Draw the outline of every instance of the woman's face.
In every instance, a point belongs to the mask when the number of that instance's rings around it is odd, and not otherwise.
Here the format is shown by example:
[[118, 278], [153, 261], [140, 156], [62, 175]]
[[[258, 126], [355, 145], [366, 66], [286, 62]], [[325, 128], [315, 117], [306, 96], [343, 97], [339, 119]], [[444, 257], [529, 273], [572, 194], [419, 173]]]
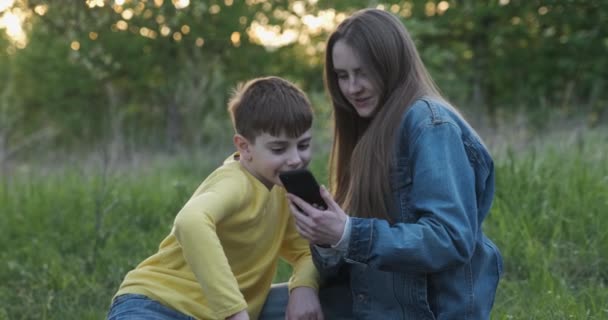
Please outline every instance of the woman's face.
[[379, 96], [379, 90], [375, 88], [372, 81], [354, 50], [343, 40], [338, 40], [334, 45], [332, 55], [333, 65], [337, 78], [339, 87], [342, 93], [347, 100], [354, 108], [360, 117], [365, 118], [371, 118], [378, 106]]

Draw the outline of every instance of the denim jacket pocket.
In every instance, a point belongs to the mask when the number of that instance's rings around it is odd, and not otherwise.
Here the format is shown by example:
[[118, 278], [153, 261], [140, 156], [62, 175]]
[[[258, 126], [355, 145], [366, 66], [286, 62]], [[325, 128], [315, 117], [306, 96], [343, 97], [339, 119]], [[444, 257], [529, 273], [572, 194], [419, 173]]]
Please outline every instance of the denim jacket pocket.
[[403, 313], [404, 319], [434, 320], [435, 318], [430, 306], [427, 278], [426, 274], [418, 273], [405, 273], [395, 272], [394, 275], [394, 289], [395, 297], [401, 306]]

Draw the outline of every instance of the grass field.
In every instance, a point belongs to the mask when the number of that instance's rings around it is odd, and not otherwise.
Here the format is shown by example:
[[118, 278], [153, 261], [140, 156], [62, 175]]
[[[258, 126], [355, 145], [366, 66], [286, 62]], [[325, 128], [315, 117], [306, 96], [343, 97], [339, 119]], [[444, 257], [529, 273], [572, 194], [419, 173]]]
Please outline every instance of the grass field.
[[[125, 273], [154, 251], [170, 229], [174, 216], [206, 174], [222, 161], [225, 154], [214, 150], [194, 157], [178, 156], [115, 166], [107, 162], [65, 163], [52, 170], [18, 165], [15, 172], [0, 179], [0, 319], [103, 319], [111, 298]], [[497, 192], [492, 212], [485, 225], [485, 232], [500, 246], [505, 262], [505, 276], [500, 285], [492, 319], [607, 319], [608, 314], [608, 136], [605, 131], [595, 130], [574, 138], [567, 136], [539, 141], [513, 151], [503, 146], [495, 157], [497, 168]], [[319, 155], [311, 167], [321, 181], [326, 176], [325, 157]], [[289, 273], [288, 266], [282, 265], [276, 281], [285, 280]]]

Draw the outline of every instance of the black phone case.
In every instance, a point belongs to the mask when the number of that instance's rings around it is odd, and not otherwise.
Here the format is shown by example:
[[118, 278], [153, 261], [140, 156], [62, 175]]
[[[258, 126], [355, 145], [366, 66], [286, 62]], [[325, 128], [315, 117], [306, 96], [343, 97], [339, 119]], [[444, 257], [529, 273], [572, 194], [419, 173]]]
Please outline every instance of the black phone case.
[[311, 172], [306, 169], [299, 169], [280, 173], [279, 176], [286, 190], [290, 193], [296, 195], [307, 202], [307, 203], [316, 205], [322, 209], [326, 209], [327, 205], [321, 197], [319, 185]]

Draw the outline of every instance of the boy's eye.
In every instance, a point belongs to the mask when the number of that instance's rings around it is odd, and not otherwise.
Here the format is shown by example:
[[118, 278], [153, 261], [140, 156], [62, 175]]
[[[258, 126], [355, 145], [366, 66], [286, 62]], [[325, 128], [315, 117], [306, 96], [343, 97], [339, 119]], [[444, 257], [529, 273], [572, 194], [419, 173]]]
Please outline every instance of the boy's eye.
[[302, 144], [298, 145], [298, 148], [301, 150], [307, 150], [310, 146], [310, 144], [308, 143], [304, 143], [306, 144]]
[[271, 152], [275, 154], [280, 154], [284, 152], [285, 148], [279, 147], [273, 147], [275, 148], [271, 148]]

